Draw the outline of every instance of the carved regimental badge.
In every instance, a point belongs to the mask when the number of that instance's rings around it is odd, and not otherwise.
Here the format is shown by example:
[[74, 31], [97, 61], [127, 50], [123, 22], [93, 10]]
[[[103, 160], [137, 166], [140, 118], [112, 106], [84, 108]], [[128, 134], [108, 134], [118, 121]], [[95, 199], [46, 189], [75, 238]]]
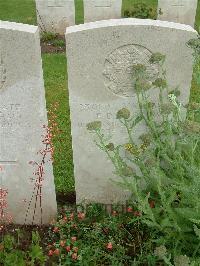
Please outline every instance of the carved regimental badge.
[[6, 79], [6, 72], [5, 65], [4, 65], [2, 57], [0, 57], [0, 89], [2, 89], [5, 83]]
[[149, 78], [149, 81], [153, 81], [157, 75], [159, 71], [158, 65], [149, 63], [149, 60], [152, 54], [148, 49], [140, 45], [134, 44], [126, 45], [120, 47], [115, 50], [106, 58], [104, 68], [103, 74], [105, 78], [105, 84], [107, 88], [115, 94], [119, 96], [131, 97], [135, 95], [134, 90], [135, 81], [133, 74], [133, 65], [142, 64], [146, 66], [147, 73]]

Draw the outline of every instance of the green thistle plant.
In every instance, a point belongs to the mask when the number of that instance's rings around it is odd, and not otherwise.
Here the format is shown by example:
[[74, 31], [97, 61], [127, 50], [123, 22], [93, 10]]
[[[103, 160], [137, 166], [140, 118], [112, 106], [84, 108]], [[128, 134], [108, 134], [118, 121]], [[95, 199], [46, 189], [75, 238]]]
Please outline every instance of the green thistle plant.
[[167, 250], [165, 246], [163, 245], [162, 245], [158, 247], [157, 246], [154, 252], [155, 256], [156, 256], [160, 259], [163, 259], [167, 254]]
[[165, 60], [165, 55], [164, 55], [160, 53], [153, 53], [150, 58], [150, 60], [149, 60], [151, 64], [159, 63], [163, 63]]
[[106, 145], [106, 148], [110, 151], [114, 151], [115, 148], [113, 143], [108, 143], [110, 144]]
[[101, 121], [93, 121], [95, 122], [91, 122], [87, 124], [87, 128], [89, 131], [93, 131], [100, 130], [102, 125]]
[[163, 78], [160, 78], [156, 79], [153, 83], [154, 86], [160, 88], [166, 88], [167, 84], [166, 80], [162, 79]]
[[185, 254], [184, 256], [182, 255], [175, 257], [174, 262], [175, 266], [189, 266], [190, 264], [190, 260]]
[[116, 118], [119, 119], [125, 119], [125, 120], [129, 119], [130, 115], [130, 111], [126, 108], [124, 108], [120, 109], [117, 113]]
[[[96, 135], [98, 139], [98, 147], [104, 151], [113, 164], [116, 174], [121, 177], [123, 186], [130, 191], [132, 195], [132, 205], [139, 210], [141, 223], [147, 226], [154, 234], [155, 242], [160, 245], [156, 250], [154, 255], [161, 259], [168, 265], [173, 265], [172, 260], [179, 266], [188, 265], [190, 256], [194, 262], [200, 255], [200, 245], [199, 238], [194, 231], [194, 221], [200, 221], [200, 203], [199, 199], [200, 187], [200, 161], [199, 157], [200, 145], [200, 124], [194, 120], [195, 116], [190, 114], [186, 121], [184, 116], [185, 108], [178, 100], [179, 92], [178, 88], [169, 88], [166, 79], [166, 72], [163, 68], [165, 57], [159, 53], [155, 53], [150, 57], [150, 64], [159, 64], [159, 71], [153, 81], [148, 83], [148, 91], [146, 88], [148, 77], [146, 67], [139, 64], [133, 66], [133, 74], [135, 81], [135, 92], [137, 97], [139, 114], [132, 114], [127, 108], [123, 108], [117, 112], [116, 117], [125, 128], [129, 139], [127, 144], [120, 143], [116, 144], [108, 143], [106, 136], [102, 133], [103, 128], [99, 129]], [[149, 100], [149, 90], [155, 91], [155, 86], [158, 90], [158, 101], [156, 105]], [[137, 140], [136, 132], [138, 123], [143, 123], [146, 132]], [[188, 110], [193, 113], [200, 111], [199, 103], [192, 103], [188, 105]], [[196, 54], [199, 48], [198, 43], [194, 42], [193, 45]], [[187, 255], [177, 257], [177, 254], [186, 254]], [[200, 73], [196, 67], [199, 77]], [[153, 201], [150, 199], [153, 195]], [[168, 252], [166, 257], [166, 248]]]

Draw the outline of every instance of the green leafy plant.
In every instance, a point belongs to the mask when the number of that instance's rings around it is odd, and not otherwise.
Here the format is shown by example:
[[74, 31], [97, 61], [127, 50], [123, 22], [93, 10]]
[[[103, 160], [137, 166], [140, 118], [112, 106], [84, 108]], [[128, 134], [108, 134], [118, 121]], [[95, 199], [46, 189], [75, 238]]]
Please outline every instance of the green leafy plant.
[[17, 243], [16, 242], [14, 237], [8, 234], [6, 234], [3, 238], [2, 244], [1, 242], [0, 245], [0, 263], [3, 263], [1, 264], [6, 266], [13, 265], [18, 265], [22, 266], [25, 265], [24, 255], [25, 255], [23, 251], [15, 249]]
[[29, 265], [44, 265], [45, 262], [47, 257], [44, 254], [42, 249], [40, 245], [41, 240], [38, 232], [32, 232], [32, 243], [27, 251], [23, 251], [21, 248], [21, 241], [19, 241], [23, 239], [23, 236], [19, 229], [17, 229], [17, 237], [13, 236], [14, 235], [7, 234], [3, 236], [3, 240], [0, 244], [0, 264], [3, 265], [7, 266], [16, 265], [22, 266]]
[[45, 261], [46, 261], [46, 257], [43, 253], [42, 247], [40, 246], [40, 242], [41, 240], [38, 232], [36, 231], [35, 233], [33, 230], [32, 235], [32, 243], [30, 247], [29, 258], [30, 256], [30, 265], [36, 265], [36, 263], [40, 263], [40, 265], [44, 265]]
[[65, 46], [65, 42], [64, 37], [61, 36], [55, 33], [49, 32], [43, 32], [41, 37], [41, 41], [44, 43], [48, 43], [49, 45], [53, 45], [55, 47], [59, 47], [64, 48]]
[[134, 6], [130, 9], [126, 9], [124, 12], [124, 17], [131, 17], [145, 19], [149, 18], [152, 19], [156, 19], [157, 16], [156, 9], [153, 8], [153, 7], [146, 5], [148, 4], [143, 3], [140, 3], [133, 5]]
[[194, 76], [196, 80], [197, 84], [199, 84], [200, 86], [200, 34], [198, 38], [199, 39], [193, 39], [188, 42], [187, 45], [193, 49], [193, 54], [195, 59], [194, 70]]
[[[196, 103], [190, 103], [188, 109], [190, 112], [190, 121], [186, 115], [186, 109], [179, 101], [177, 96], [181, 94], [178, 89], [170, 89], [166, 80], [166, 73], [164, 69], [165, 56], [158, 53], [151, 55], [150, 63], [159, 65], [159, 71], [154, 80], [150, 82], [149, 75], [144, 65], [133, 65], [132, 71], [133, 75], [133, 90], [137, 97], [137, 101], [139, 110], [139, 114], [133, 114], [126, 108], [120, 109], [115, 116], [126, 129], [128, 137], [128, 143], [124, 143], [116, 144], [109, 142], [103, 131], [100, 120], [92, 122], [87, 125], [88, 130], [95, 135], [95, 139], [99, 148], [103, 150], [114, 165], [116, 175], [120, 176], [122, 181], [119, 184], [132, 192], [132, 201], [135, 209], [137, 209], [142, 223], [146, 225], [153, 234], [153, 241], [158, 247], [163, 246], [166, 252], [162, 257], [154, 253], [158, 260], [164, 261], [168, 265], [180, 265], [179, 261], [185, 261], [185, 265], [189, 265], [189, 259], [195, 266], [195, 259], [200, 256], [200, 241], [199, 237], [200, 219], [200, 205], [199, 201], [200, 183], [200, 160], [198, 155], [200, 150], [200, 124], [194, 120], [196, 112], [200, 112], [200, 104]], [[199, 40], [194, 40], [188, 44], [195, 48], [196, 62], [199, 62]], [[136, 138], [137, 127], [143, 125], [145, 133]], [[153, 102], [151, 97], [152, 93], [157, 95], [157, 100]], [[197, 80], [199, 77], [199, 68], [197, 65], [196, 74]]]
[[50, 32], [43, 32], [41, 38], [42, 41], [45, 42], [53, 41], [57, 38], [57, 34]]
[[[50, 260], [58, 264], [65, 265], [130, 265], [137, 260], [138, 262], [143, 260], [141, 256], [146, 256], [148, 251], [153, 249], [149, 239], [149, 234], [145, 231], [145, 227], [141, 227], [139, 222], [140, 218], [135, 212], [132, 207], [129, 206], [126, 213], [121, 213], [117, 205], [110, 214], [106, 213], [104, 206], [97, 204], [93, 204], [86, 207], [85, 211], [73, 212], [65, 211], [58, 219], [49, 233], [50, 240], [48, 253]], [[148, 243], [149, 247], [144, 247]]]

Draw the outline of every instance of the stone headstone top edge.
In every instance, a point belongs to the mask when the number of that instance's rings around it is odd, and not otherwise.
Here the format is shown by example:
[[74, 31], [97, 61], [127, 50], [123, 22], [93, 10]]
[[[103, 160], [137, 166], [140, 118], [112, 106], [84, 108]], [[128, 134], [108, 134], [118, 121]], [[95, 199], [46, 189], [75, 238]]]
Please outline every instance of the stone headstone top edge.
[[34, 33], [36, 33], [38, 29], [38, 26], [31, 25], [20, 23], [5, 21], [0, 20], [0, 29], [14, 30], [19, 31]]
[[192, 32], [197, 32], [189, 25], [188, 25], [172, 22], [158, 20], [144, 19], [128, 18], [124, 18], [122, 19], [113, 19], [97, 21], [68, 27], [66, 30], [66, 35], [68, 34], [91, 29], [108, 27], [117, 26], [151, 26], [167, 28], [171, 28], [179, 30], [189, 31]]

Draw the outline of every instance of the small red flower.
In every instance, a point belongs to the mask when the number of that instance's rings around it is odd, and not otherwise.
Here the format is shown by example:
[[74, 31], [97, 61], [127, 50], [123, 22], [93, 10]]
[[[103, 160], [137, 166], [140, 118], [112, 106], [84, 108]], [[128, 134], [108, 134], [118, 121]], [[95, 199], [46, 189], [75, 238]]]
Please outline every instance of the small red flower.
[[73, 250], [76, 254], [78, 251], [78, 247], [73, 247]]
[[150, 208], [155, 208], [155, 201], [154, 200], [150, 200], [149, 203]]
[[71, 237], [71, 241], [74, 242], [77, 240], [77, 237], [73, 236], [75, 237]]
[[117, 211], [113, 210], [115, 211], [112, 211], [112, 216], [117, 216], [118, 212], [117, 214]]
[[138, 217], [141, 216], [141, 212], [139, 211], [134, 211], [133, 215], [134, 213], [134, 216]]
[[71, 213], [70, 216], [70, 217], [71, 222], [74, 218], [74, 213]]
[[52, 256], [54, 253], [54, 251], [53, 250], [49, 250], [48, 255], [48, 256]]
[[113, 246], [111, 242], [107, 243], [106, 247], [108, 250], [112, 250], [113, 248]]
[[65, 240], [61, 240], [60, 242], [60, 246], [63, 247], [65, 246], [66, 241]]
[[53, 232], [56, 233], [60, 230], [59, 229], [58, 227], [54, 227]]
[[127, 210], [128, 214], [129, 213], [133, 212], [133, 208], [132, 207], [128, 207]]
[[63, 219], [65, 222], [68, 220], [66, 216], [64, 216]]
[[53, 253], [56, 255], [59, 255], [60, 254], [60, 250], [59, 249], [55, 249]]
[[71, 257], [72, 257], [73, 260], [77, 260], [78, 256], [77, 253], [72, 253]]
[[79, 220], [83, 220], [85, 217], [85, 213], [81, 212], [80, 213], [79, 211], [77, 216]]
[[71, 248], [70, 246], [66, 246], [65, 248], [67, 252], [70, 252]]

